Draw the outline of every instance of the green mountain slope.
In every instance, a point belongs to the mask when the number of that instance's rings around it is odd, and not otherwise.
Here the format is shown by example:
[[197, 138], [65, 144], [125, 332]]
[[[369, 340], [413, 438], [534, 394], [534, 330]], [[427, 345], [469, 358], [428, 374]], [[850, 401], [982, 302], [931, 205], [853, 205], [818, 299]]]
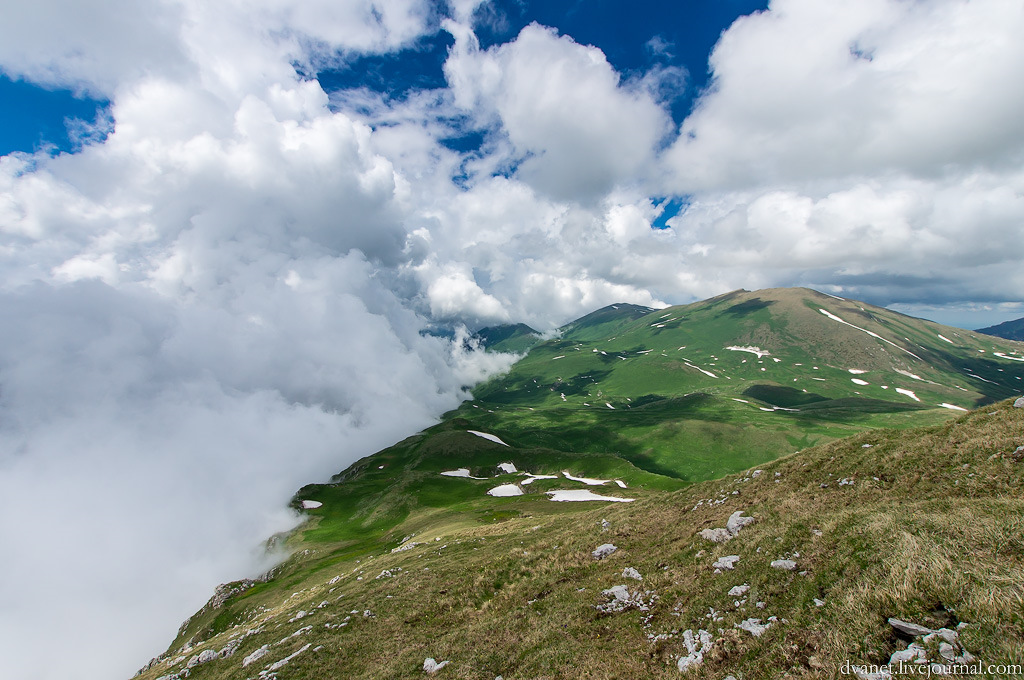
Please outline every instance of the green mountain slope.
[[[814, 664], [838, 657], [878, 659], [895, 645], [878, 615], [931, 616], [936, 603], [970, 603], [994, 658], [1010, 658], [1021, 642], [995, 622], [1021, 620], [1019, 578], [1021, 546], [998, 533], [1008, 527], [1019, 538], [1021, 410], [993, 403], [1024, 390], [1024, 345], [947, 327], [801, 288], [732, 293], [690, 305], [657, 310], [614, 304], [566, 325], [557, 338], [536, 344], [508, 373], [475, 388], [474, 396], [437, 425], [356, 463], [326, 483], [303, 487], [293, 501], [310, 519], [285, 541], [292, 556], [265, 582], [232, 583], [190, 620], [145, 678], [177, 677], [202, 650], [238, 651], [193, 665], [189, 678], [264, 678], [374, 677], [418, 677], [425, 657], [452, 658], [450, 677], [675, 677], [681, 631], [706, 629], [722, 637], [699, 677], [719, 678], [735, 668], [753, 677], [773, 677], [789, 666], [831, 677]], [[738, 554], [752, 594], [747, 605], [726, 606], [724, 579], [708, 567], [716, 557]], [[740, 508], [759, 518], [743, 535], [721, 546], [693, 538], [702, 528], [719, 527]], [[769, 615], [788, 622], [764, 639], [797, 647], [777, 652], [732, 624]], [[945, 573], [950, 587], [897, 581], [897, 572], [919, 547], [928, 579]], [[641, 601], [607, 617], [601, 591], [623, 583], [641, 591]], [[761, 556], [793, 557], [796, 552], [813, 565], [805, 575], [780, 577]], [[966, 580], [960, 576], [961, 550], [994, 550]], [[623, 551], [600, 563], [588, 555], [606, 537]], [[842, 633], [810, 634], [825, 613], [846, 625]], [[643, 582], [622, 581], [601, 564], [639, 569]], [[513, 330], [492, 335], [496, 343], [529, 335]], [[240, 660], [265, 646], [267, 656], [242, 667]], [[774, 603], [771, 610], [750, 609], [754, 597]], [[834, 608], [809, 607], [815, 597]], [[581, 494], [603, 499], [571, 503]], [[998, 594], [981, 603], [986, 587]], [[270, 667], [296, 652], [286, 666]]]
[[978, 330], [975, 332], [1017, 341], [1024, 341], [1024, 318], [1009, 321], [989, 327]]
[[[944, 632], [955, 643], [940, 651], [940, 637], [915, 638], [930, 661], [940, 660], [943, 650], [980, 669], [1021, 662], [1024, 646], [1024, 411], [1007, 401], [966, 414], [942, 426], [904, 431], [880, 430], [799, 452], [745, 473], [567, 515], [530, 512], [498, 523], [441, 523], [425, 525], [396, 551], [388, 544], [358, 557], [338, 555], [304, 533], [293, 538], [297, 551], [269, 583], [234, 583], [185, 626], [170, 650], [142, 673], [144, 677], [211, 679], [271, 677], [283, 679], [423, 677], [425, 660], [448, 661], [437, 678], [724, 678], [839, 677], [842, 664], [883, 664], [912, 641], [886, 622], [892, 617]], [[736, 512], [754, 519], [725, 543], [703, 538], [702, 530], [725, 527]], [[591, 554], [604, 543], [616, 546], [603, 560]], [[324, 508], [312, 511], [324, 526], [330, 517], [326, 498]], [[1009, 677], [997, 670], [966, 677]], [[693, 655], [689, 636], [706, 643]], [[678, 667], [696, 659], [682, 677]], [[505, 457], [522, 464], [517, 450]]]
[[845, 436], [872, 427], [900, 427], [940, 422], [955, 412], [1006, 397], [1024, 388], [1024, 345], [912, 318], [864, 303], [837, 298], [805, 289], [773, 289], [754, 292], [738, 291], [696, 304], [655, 310], [629, 305], [612, 305], [565, 326], [560, 338], [539, 344], [507, 374], [474, 389], [475, 400], [463, 404], [457, 413], [477, 429], [509, 436], [524, 444], [577, 452], [611, 452], [650, 472], [696, 481], [743, 469], [809, 445]]
[[541, 337], [539, 332], [525, 324], [520, 323], [482, 328], [474, 334], [484, 348], [488, 351], [510, 353], [525, 353], [540, 341]]

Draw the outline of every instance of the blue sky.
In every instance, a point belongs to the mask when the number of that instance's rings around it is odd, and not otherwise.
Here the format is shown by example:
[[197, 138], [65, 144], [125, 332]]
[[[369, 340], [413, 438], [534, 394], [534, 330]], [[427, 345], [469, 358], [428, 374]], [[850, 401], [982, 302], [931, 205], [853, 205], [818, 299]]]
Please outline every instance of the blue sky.
[[[0, 543], [9, 548], [0, 585], [0, 654], [11, 676], [43, 678], [128, 676], [172, 638], [179, 622], [205, 603], [216, 584], [260, 571], [254, 546], [297, 520], [284, 509], [293, 491], [426, 426], [466, 396], [462, 388], [508, 366], [509, 358], [466, 350], [466, 329], [512, 321], [547, 330], [608, 304], [678, 305], [740, 288], [804, 286], [972, 329], [1024, 315], [1024, 15], [1017, 0], [774, 0], [769, 6], [721, 0], [678, 2], [414, 0], [248, 0], [244, 3], [179, 0], [39, 0], [7, 6], [0, 29], [0, 514]], [[66, 578], [67, 554], [76, 555], [75, 579]], [[424, 331], [451, 328], [453, 340]]]

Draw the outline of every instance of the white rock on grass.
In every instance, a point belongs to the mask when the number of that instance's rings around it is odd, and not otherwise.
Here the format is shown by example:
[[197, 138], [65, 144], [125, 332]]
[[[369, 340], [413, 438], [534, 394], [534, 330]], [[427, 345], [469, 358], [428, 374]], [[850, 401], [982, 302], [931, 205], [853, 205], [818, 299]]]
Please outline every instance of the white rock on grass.
[[761, 624], [761, 619], [757, 618], [749, 618], [735, 625], [736, 628], [750, 632], [755, 637], [760, 637], [768, 628], [771, 624], [770, 623]]
[[713, 644], [713, 640], [709, 632], [705, 630], [699, 630], [696, 636], [692, 630], [688, 629], [683, 633], [683, 640], [688, 652], [687, 656], [681, 657], [677, 663], [677, 667], [678, 671], [684, 673], [695, 668], [702, 663], [704, 655], [709, 652]]
[[932, 629], [909, 622], [903, 621], [896, 618], [889, 618], [888, 623], [897, 630], [911, 636], [924, 636], [934, 632]]
[[729, 533], [734, 536], [744, 527], [752, 524], [755, 520], [753, 517], [743, 516], [743, 511], [735, 511], [729, 518], [727, 522], [726, 528]]
[[727, 529], [721, 528], [713, 528], [711, 529], [705, 529], [700, 532], [700, 536], [705, 539], [717, 543], [726, 542], [732, 538], [732, 536]]
[[194, 656], [188, 661], [187, 668], [192, 668], [198, 665], [212, 661], [218, 658], [218, 653], [213, 650], [204, 650], [204, 651]]
[[641, 575], [635, 568], [631, 567], [627, 567], [622, 571], [622, 576], [626, 578], [631, 578], [639, 581], [643, 580]]
[[617, 546], [610, 543], [606, 543], [597, 547], [592, 553], [593, 558], [598, 560], [606, 558], [617, 550]]
[[1013, 405], [1014, 408], [1024, 408], [1024, 397], [1019, 397], [1021, 398], [1016, 399]]
[[738, 555], [722, 556], [713, 563], [712, 567], [716, 569], [726, 569], [731, 570], [735, 568], [735, 563], [739, 561], [740, 557]]
[[447, 660], [438, 662], [433, 658], [428, 657], [424, 660], [423, 669], [427, 674], [434, 674], [451, 662]]
[[242, 667], [245, 667], [269, 654], [269, 645], [266, 644], [261, 647], [242, 659]]
[[266, 672], [271, 673], [279, 669], [288, 664], [293, 659], [309, 649], [312, 645], [309, 643], [290, 655], [274, 663], [267, 667]]
[[781, 559], [777, 560], [773, 560], [769, 565], [773, 568], [783, 570], [792, 571], [796, 569], [797, 565], [794, 561], [786, 559]]
[[746, 584], [735, 586], [728, 591], [728, 595], [734, 597], [739, 597], [745, 595], [749, 590], [750, 586]]
[[705, 539], [718, 543], [730, 540], [737, 535], [742, 528], [751, 524], [755, 521], [755, 517], [743, 516], [743, 511], [736, 511], [729, 517], [725, 528], [719, 528], [705, 529], [700, 532], [700, 536]]

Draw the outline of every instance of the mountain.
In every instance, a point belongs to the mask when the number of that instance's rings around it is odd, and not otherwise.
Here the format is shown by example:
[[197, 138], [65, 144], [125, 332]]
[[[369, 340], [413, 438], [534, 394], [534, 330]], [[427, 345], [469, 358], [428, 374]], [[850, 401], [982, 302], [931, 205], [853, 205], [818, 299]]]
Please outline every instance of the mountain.
[[[324, 484], [304, 486], [292, 501], [310, 520], [283, 541], [292, 556], [265, 578], [226, 584], [181, 630], [169, 650], [141, 674], [145, 678], [224, 678], [421, 677], [425, 658], [452, 661], [438, 677], [678, 677], [679, 659], [704, 659], [690, 677], [779, 677], [790, 671], [828, 676], [843, 659], [869, 663], [887, 659], [899, 640], [885, 621], [891, 616], [936, 628], [969, 622], [952, 648], [992, 660], [1019, 659], [1024, 647], [1018, 608], [1024, 549], [1020, 539], [1024, 410], [1000, 401], [1024, 390], [1024, 346], [802, 289], [738, 291], [695, 304], [657, 310], [614, 304], [564, 326], [559, 337], [536, 344], [508, 373], [476, 387], [473, 400], [446, 414], [441, 423], [357, 462]], [[605, 542], [617, 547], [605, 560], [590, 554]], [[703, 653], [683, 635], [710, 635]], [[770, 566], [775, 559], [792, 560], [794, 571]], [[552, 502], [596, 496], [593, 502]]]
[[1020, 318], [978, 330], [977, 332], [980, 333], [1017, 341], [1024, 341], [1024, 318]]
[[541, 341], [541, 334], [529, 326], [521, 323], [482, 328], [473, 335], [487, 351], [510, 353], [524, 353]]

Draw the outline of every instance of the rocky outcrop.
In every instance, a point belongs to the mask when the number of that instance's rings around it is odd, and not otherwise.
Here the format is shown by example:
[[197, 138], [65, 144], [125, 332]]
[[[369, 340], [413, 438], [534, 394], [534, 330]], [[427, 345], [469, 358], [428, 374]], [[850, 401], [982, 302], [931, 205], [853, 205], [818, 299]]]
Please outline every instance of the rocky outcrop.
[[736, 536], [742, 528], [751, 524], [755, 521], [755, 518], [744, 515], [743, 511], [736, 511], [729, 517], [725, 528], [719, 528], [705, 529], [700, 532], [700, 536], [705, 539], [717, 543], [726, 542]]
[[617, 546], [610, 543], [606, 543], [599, 546], [591, 553], [594, 559], [599, 560], [606, 558], [617, 550]]

